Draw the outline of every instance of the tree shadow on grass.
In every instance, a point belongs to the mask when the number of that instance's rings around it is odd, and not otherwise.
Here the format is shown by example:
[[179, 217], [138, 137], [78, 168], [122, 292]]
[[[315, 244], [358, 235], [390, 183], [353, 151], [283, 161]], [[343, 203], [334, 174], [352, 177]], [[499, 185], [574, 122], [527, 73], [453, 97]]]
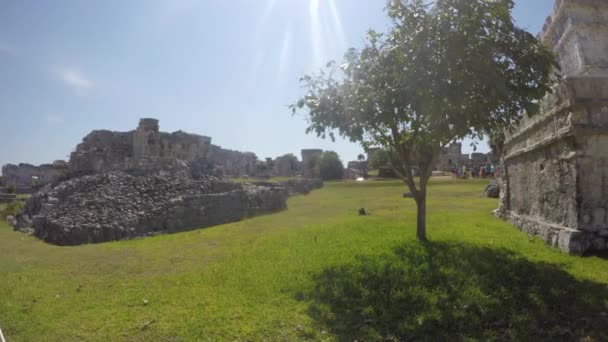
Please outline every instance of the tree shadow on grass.
[[377, 257], [358, 257], [354, 263], [329, 268], [316, 275], [314, 288], [303, 297], [311, 302], [309, 314], [323, 329], [327, 329], [343, 341], [366, 340], [479, 340], [536, 340], [569, 341], [575, 340], [608, 341], [608, 289], [606, 285], [577, 279], [553, 264], [532, 262], [509, 250], [484, 248], [463, 244], [432, 242], [425, 244], [411, 244], [397, 248], [393, 254]]

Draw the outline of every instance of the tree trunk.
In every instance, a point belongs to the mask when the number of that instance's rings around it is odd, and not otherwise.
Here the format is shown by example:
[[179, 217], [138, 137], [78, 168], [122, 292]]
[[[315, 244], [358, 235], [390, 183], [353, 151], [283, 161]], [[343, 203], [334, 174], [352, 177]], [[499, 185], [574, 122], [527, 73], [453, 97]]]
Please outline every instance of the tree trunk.
[[417, 209], [417, 231], [416, 235], [418, 240], [422, 242], [427, 241], [426, 234], [426, 188], [423, 194], [421, 191], [421, 198], [416, 199]]

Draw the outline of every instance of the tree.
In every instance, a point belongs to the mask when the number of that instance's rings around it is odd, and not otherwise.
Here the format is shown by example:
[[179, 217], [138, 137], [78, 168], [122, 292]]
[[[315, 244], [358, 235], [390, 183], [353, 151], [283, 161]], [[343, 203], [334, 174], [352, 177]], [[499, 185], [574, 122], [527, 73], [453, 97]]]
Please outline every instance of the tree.
[[344, 167], [337, 153], [333, 151], [325, 151], [319, 158], [318, 163], [319, 173], [320, 177], [324, 180], [336, 180], [343, 179], [344, 175]]
[[12, 184], [9, 184], [5, 189], [5, 193], [8, 194], [14, 194], [16, 191], [16, 186]]
[[393, 165], [400, 165], [399, 157], [395, 151], [389, 148], [385, 148], [377, 151], [368, 162], [370, 168], [374, 169], [378, 169], [387, 167], [389, 168], [393, 168]]
[[[385, 8], [393, 24], [388, 32], [383, 34], [370, 30], [363, 49], [350, 49], [345, 55], [345, 62], [338, 69], [332, 61], [319, 73], [302, 77], [301, 81], [308, 92], [291, 107], [294, 114], [299, 110], [306, 112], [308, 123], [307, 133], [313, 132], [324, 138], [328, 136], [333, 140], [335, 131], [354, 142], [362, 143], [363, 147], [380, 146], [394, 150], [398, 156], [398, 164], [392, 166], [409, 188], [417, 204], [417, 238], [426, 241], [426, 210], [427, 184], [440, 151], [450, 143], [467, 137], [480, 138], [485, 134], [516, 125], [526, 111], [531, 116], [539, 110], [538, 102], [552, 86], [551, 72], [555, 61], [552, 52], [538, 41], [533, 35], [514, 25], [511, 14], [514, 5], [512, 0], [437, 0], [430, 2], [423, 0], [390, 0]], [[419, 182], [415, 181], [412, 170], [415, 164], [420, 172]]]
[[365, 161], [365, 156], [363, 154], [359, 154], [357, 157], [357, 160], [360, 162]]

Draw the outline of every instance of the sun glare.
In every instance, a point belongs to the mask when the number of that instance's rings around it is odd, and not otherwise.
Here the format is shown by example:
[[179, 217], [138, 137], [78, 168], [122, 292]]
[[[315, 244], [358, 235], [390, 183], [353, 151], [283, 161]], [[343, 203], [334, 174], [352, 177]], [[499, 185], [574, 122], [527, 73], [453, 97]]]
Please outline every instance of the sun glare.
[[[300, 2], [293, 2], [293, 0], [266, 0], [263, 4], [262, 11], [254, 34], [259, 46], [263, 44], [265, 39], [264, 34], [271, 22], [277, 22], [272, 19], [280, 15], [288, 20], [284, 27], [278, 31], [281, 35], [275, 38], [281, 41], [279, 51], [269, 51], [265, 49], [260, 49], [252, 60], [252, 75], [257, 75], [258, 70], [264, 63], [264, 59], [274, 55], [277, 59], [277, 72], [279, 80], [284, 80], [286, 75], [290, 72], [290, 59], [296, 54], [292, 50], [298, 48], [297, 42], [310, 40], [310, 59], [309, 66], [316, 68], [321, 67], [330, 53], [325, 48], [343, 46], [345, 42], [345, 35], [339, 9], [335, 0], [308, 0]], [[299, 5], [301, 10], [308, 8], [308, 36], [298, 36], [298, 31], [292, 25], [297, 22], [298, 18], [294, 17], [300, 15], [301, 11], [295, 10]]]

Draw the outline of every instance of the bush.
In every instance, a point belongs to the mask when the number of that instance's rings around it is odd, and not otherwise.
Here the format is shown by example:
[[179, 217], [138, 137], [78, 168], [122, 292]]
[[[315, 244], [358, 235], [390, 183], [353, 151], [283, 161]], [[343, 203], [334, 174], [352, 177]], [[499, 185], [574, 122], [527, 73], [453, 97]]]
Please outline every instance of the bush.
[[8, 185], [5, 189], [5, 193], [8, 194], [14, 194], [16, 190], [15, 186], [13, 185]]
[[15, 216], [22, 211], [24, 206], [24, 202], [20, 201], [15, 201], [8, 204], [5, 209], [0, 212], [1, 219], [5, 219], [9, 216]]
[[369, 165], [372, 169], [390, 168], [394, 165], [398, 165], [401, 163], [397, 154], [397, 153], [392, 150], [382, 149], [375, 153], [372, 158], [368, 161]]
[[324, 180], [338, 180], [344, 178], [344, 167], [337, 153], [332, 151], [325, 151], [320, 157], [318, 162], [319, 172], [320, 177]]

